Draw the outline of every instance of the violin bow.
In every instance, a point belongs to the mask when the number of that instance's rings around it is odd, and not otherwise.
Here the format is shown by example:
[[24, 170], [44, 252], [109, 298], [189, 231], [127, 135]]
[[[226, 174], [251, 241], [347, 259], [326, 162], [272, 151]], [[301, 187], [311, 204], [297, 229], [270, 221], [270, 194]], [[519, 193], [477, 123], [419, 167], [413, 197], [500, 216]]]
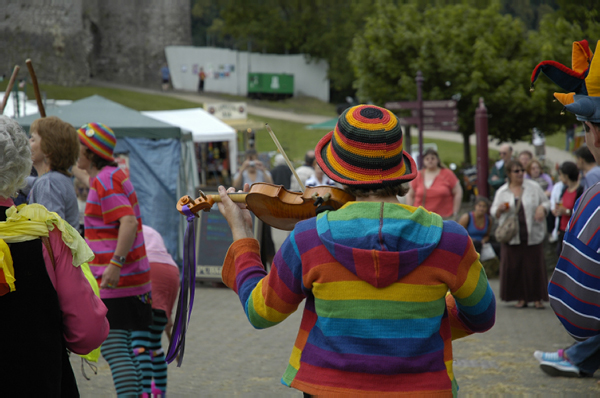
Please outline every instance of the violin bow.
[[302, 192], [306, 191], [305, 190], [305, 187], [303, 183], [297, 174], [295, 169], [291, 163], [287, 155], [276, 137], [270, 126], [266, 122], [265, 126], [270, 135], [278, 149], [283, 156], [288, 166], [292, 172], [300, 186]]
[[39, 112], [41, 117], [46, 117], [46, 115], [44, 107], [40, 93], [37, 79], [32, 63], [31, 59], [27, 59], [26, 62], [31, 78], [38, 107]]
[[20, 69], [19, 65], [15, 65], [14, 69], [6, 89], [4, 95], [1, 105], [0, 110], [0, 115], [3, 114], [6, 105], [8, 101], [8, 99], [12, 90], [18, 73]]

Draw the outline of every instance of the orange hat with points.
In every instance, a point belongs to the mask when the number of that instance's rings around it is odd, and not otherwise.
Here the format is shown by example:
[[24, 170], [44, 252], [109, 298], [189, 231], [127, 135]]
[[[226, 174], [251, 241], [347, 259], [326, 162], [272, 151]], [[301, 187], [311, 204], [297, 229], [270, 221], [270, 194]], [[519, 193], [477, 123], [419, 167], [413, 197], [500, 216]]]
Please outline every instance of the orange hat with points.
[[531, 79], [531, 91], [533, 91], [535, 82], [541, 73], [545, 74], [555, 83], [565, 90], [570, 92], [566, 94], [560, 93], [555, 93], [554, 97], [564, 105], [574, 102], [573, 95], [588, 95], [588, 89], [585, 82], [589, 72], [589, 68], [593, 55], [589, 47], [587, 40], [573, 42], [572, 55], [572, 69], [555, 61], [544, 61], [538, 64], [533, 71]]
[[572, 69], [554, 61], [544, 61], [537, 65], [532, 74], [531, 90], [541, 71], [562, 88], [571, 92], [567, 93], [554, 93], [555, 98], [565, 106], [565, 110], [576, 114], [578, 120], [600, 123], [600, 60], [595, 59], [586, 39], [573, 43], [572, 62]]

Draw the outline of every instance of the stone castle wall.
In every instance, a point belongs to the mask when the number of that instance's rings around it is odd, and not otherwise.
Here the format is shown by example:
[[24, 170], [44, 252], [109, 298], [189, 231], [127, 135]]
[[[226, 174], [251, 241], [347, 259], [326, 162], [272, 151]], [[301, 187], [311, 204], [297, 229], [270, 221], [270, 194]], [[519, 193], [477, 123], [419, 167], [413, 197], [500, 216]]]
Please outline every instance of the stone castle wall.
[[160, 79], [159, 70], [165, 61], [164, 48], [169, 45], [191, 45], [190, 0], [0, 0], [0, 74], [10, 75], [15, 64], [19, 64], [22, 68], [19, 77], [26, 77], [25, 59], [31, 58], [40, 82], [64, 85], [80, 85], [89, 82], [90, 77], [116, 82], [140, 85], [157, 85]]

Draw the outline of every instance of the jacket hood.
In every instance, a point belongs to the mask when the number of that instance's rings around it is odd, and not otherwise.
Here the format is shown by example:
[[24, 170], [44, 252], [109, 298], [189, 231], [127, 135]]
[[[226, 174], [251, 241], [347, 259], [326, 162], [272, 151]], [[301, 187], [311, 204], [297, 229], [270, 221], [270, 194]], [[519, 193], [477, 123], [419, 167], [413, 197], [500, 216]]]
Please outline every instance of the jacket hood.
[[318, 235], [322, 243], [337, 261], [361, 279], [378, 288], [386, 287], [411, 272], [433, 252], [441, 238], [443, 227], [442, 217], [425, 209], [400, 204], [379, 202], [351, 202], [336, 211], [324, 212], [318, 216], [316, 222]]

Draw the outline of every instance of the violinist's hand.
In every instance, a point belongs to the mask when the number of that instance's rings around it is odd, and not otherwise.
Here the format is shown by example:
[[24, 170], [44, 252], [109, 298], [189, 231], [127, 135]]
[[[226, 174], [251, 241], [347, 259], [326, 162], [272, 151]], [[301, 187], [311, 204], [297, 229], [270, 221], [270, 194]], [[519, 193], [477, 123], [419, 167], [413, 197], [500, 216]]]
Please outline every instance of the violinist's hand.
[[[232, 201], [226, 193], [235, 193], [235, 188], [232, 187], [226, 190], [223, 186], [219, 186], [218, 191], [221, 198], [221, 203], [218, 203], [219, 210], [227, 220], [233, 235], [233, 241], [246, 238], [254, 238], [252, 220], [249, 210], [245, 210], [245, 205], [240, 206]], [[245, 184], [243, 192], [249, 192], [249, 184]]]

